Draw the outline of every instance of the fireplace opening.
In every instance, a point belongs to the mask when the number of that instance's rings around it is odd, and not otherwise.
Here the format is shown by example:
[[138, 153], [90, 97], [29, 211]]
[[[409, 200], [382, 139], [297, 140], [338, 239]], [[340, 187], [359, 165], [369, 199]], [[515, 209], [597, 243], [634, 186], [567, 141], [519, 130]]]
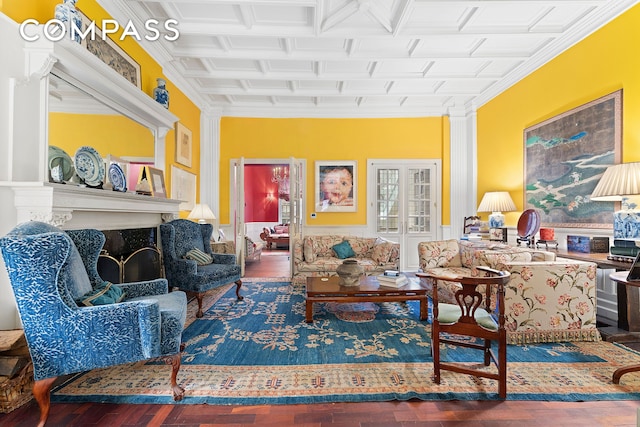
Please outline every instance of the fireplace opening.
[[164, 277], [161, 255], [158, 245], [158, 228], [139, 228], [137, 229], [103, 230], [106, 240], [105, 244], [99, 258], [97, 269], [102, 279], [114, 283], [125, 283], [150, 280]]

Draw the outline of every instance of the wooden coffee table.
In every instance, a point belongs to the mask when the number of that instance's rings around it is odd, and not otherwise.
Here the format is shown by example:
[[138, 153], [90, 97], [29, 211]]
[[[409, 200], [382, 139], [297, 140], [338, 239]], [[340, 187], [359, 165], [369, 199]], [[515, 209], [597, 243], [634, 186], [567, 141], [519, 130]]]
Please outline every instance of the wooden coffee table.
[[402, 302], [412, 300], [420, 301], [420, 320], [428, 320], [428, 306], [427, 289], [419, 282], [415, 283], [411, 281], [403, 287], [397, 288], [381, 286], [375, 276], [366, 276], [361, 279], [358, 286], [339, 286], [339, 276], [329, 277], [308, 277], [306, 285], [306, 323], [313, 323], [313, 302], [320, 302], [356, 303], [361, 302]]

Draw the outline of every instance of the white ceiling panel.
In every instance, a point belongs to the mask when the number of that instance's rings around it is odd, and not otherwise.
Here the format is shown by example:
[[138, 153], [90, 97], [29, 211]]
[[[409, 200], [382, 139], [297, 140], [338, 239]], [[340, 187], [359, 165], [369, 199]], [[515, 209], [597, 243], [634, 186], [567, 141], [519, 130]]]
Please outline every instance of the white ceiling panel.
[[238, 7], [232, 4], [218, 4], [214, 2], [207, 3], [203, 2], [195, 2], [189, 3], [177, 1], [170, 4], [178, 12], [178, 16], [173, 16], [173, 18], [183, 21], [187, 21], [191, 20], [198, 21], [206, 20], [212, 23], [219, 24], [237, 24], [241, 23], [242, 16]]
[[313, 16], [310, 9], [311, 8], [295, 6], [293, 2], [288, 5], [281, 6], [274, 3], [275, 4], [260, 6], [258, 5], [250, 7], [253, 16], [257, 25], [293, 26], [300, 26], [311, 25]]
[[245, 71], [253, 71], [258, 69], [257, 64], [255, 60], [233, 59], [216, 59], [209, 61], [213, 69], [218, 70]]
[[178, 41], [141, 41], [141, 45], [160, 63], [166, 76], [203, 110], [223, 111], [225, 115], [279, 117], [392, 117], [449, 114], [450, 108], [477, 108], [551, 59], [636, 4], [639, 0], [98, 0], [101, 6], [118, 21], [142, 23], [150, 19], [177, 19], [180, 32]]

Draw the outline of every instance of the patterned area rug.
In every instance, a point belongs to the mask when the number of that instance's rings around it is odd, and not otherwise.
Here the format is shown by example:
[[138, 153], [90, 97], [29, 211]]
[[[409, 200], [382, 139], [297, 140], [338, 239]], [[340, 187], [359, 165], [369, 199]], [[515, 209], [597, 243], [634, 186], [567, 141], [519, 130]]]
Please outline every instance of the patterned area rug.
[[[207, 296], [205, 317], [195, 319], [195, 301], [189, 302], [189, 314], [183, 340], [187, 344], [177, 381], [187, 390], [182, 404], [276, 404], [402, 400], [414, 398], [426, 400], [498, 400], [496, 381], [443, 371], [441, 385], [433, 384], [430, 351], [429, 323], [418, 320], [418, 303], [348, 304], [314, 304], [314, 324], [304, 322], [304, 288], [291, 286], [289, 282], [249, 279], [243, 285], [244, 301], [237, 301], [233, 290], [228, 287]], [[617, 344], [599, 343], [561, 343], [508, 347], [508, 400], [547, 400], [570, 401], [605, 400], [640, 400], [640, 372], [624, 375], [619, 386], [611, 382], [613, 371], [622, 366], [640, 363], [640, 354]], [[170, 366], [155, 362], [144, 362], [78, 374], [55, 390], [51, 401], [68, 402], [172, 403], [169, 385]], [[481, 352], [448, 346], [442, 351], [445, 358], [472, 364], [481, 363]]]

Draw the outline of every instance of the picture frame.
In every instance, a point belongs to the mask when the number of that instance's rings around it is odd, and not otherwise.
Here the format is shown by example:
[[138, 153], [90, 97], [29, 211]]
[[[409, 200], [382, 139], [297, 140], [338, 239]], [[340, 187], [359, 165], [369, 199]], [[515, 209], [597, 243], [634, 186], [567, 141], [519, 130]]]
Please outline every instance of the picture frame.
[[532, 126], [524, 129], [524, 196], [524, 209], [535, 209], [540, 213], [542, 227], [591, 228], [613, 228], [612, 218], [614, 210], [619, 209], [619, 202], [594, 202], [589, 198], [607, 167], [621, 162], [622, 115], [622, 90], [618, 90]]
[[191, 211], [195, 206], [196, 202], [197, 188], [196, 175], [175, 166], [171, 166], [171, 198], [182, 201], [179, 206], [179, 210], [186, 211]]
[[[100, 25], [96, 25], [95, 30], [95, 37], [86, 37], [81, 41], [81, 45], [130, 82], [141, 90], [141, 68], [139, 64], [116, 43], [108, 36], [103, 37]], [[83, 13], [80, 9], [77, 9], [82, 20], [84, 31], [92, 22], [87, 15]]]
[[[154, 167], [148, 166], [143, 166], [140, 170], [140, 174], [136, 188], [136, 193], [150, 195], [154, 197], [165, 198], [167, 197], [163, 171]], [[147, 185], [143, 184], [146, 180]]]
[[185, 166], [190, 167], [192, 166], [192, 143], [193, 145], [192, 137], [192, 133], [189, 129], [179, 122], [176, 122], [176, 129], [175, 133], [176, 137], [176, 162]]
[[507, 230], [509, 230], [505, 227], [500, 227], [498, 228], [490, 228], [489, 231], [489, 240], [494, 241], [498, 241], [506, 243], [507, 241]]
[[349, 160], [333, 160], [331, 161], [315, 161], [315, 210], [318, 212], [357, 212], [357, 162]]
[[167, 197], [165, 184], [164, 179], [164, 174], [162, 170], [149, 166], [147, 166], [148, 174], [150, 178], [152, 196], [155, 197], [165, 198]]

